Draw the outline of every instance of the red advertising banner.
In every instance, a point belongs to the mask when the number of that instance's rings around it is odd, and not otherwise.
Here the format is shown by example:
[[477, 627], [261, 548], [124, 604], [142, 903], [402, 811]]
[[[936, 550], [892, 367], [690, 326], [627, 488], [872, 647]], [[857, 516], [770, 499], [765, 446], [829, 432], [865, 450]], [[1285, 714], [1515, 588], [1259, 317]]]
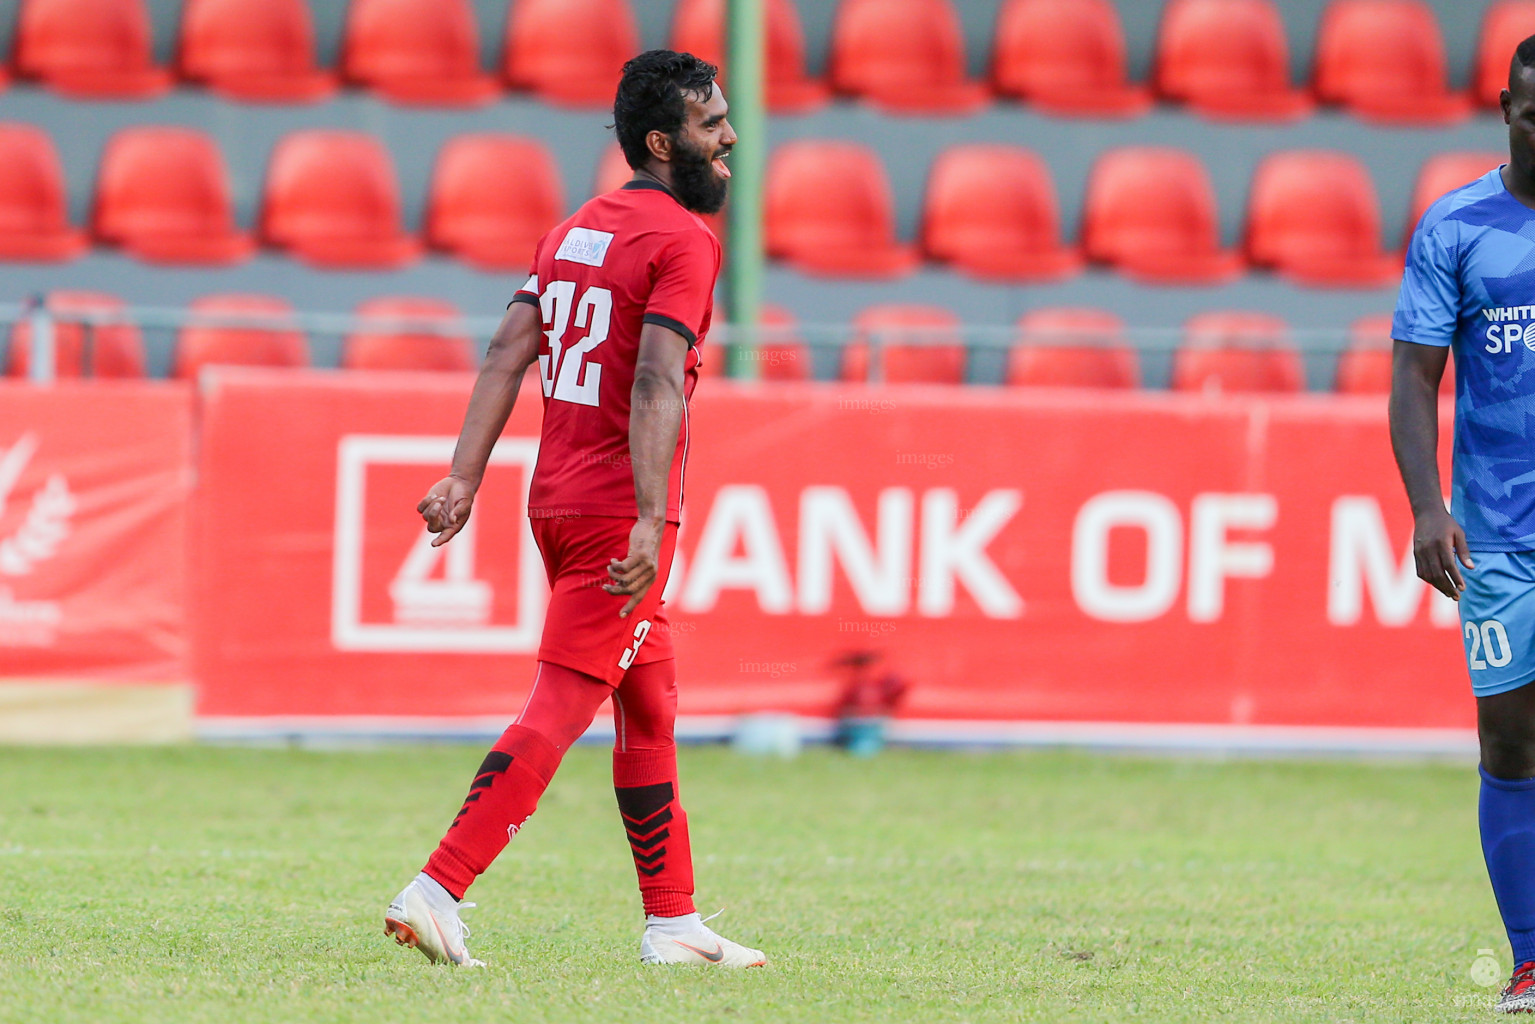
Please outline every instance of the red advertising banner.
[[[683, 531], [666, 603], [679, 653], [683, 714], [722, 715], [765, 709], [828, 714], [838, 691], [831, 660], [848, 651], [876, 651], [913, 685], [903, 716], [924, 720], [1463, 729], [1473, 721], [1454, 608], [1415, 579], [1409, 551], [1411, 524], [1390, 457], [1383, 401], [1322, 396], [1275, 399], [1148, 394], [1115, 397], [983, 389], [744, 386], [709, 380], [695, 401]], [[523, 497], [535, 455], [540, 402], [532, 387], [511, 421], [477, 501], [473, 529], [432, 550], [413, 506], [447, 466], [470, 386], [464, 377], [229, 372], [205, 391], [193, 646], [204, 716], [387, 716], [440, 721], [515, 714], [532, 678], [546, 584], [524, 520]]]
[[174, 681], [186, 678], [185, 570], [186, 513], [192, 490], [192, 400], [189, 388], [172, 384], [65, 383], [41, 389], [21, 382], [0, 382], [0, 676]]

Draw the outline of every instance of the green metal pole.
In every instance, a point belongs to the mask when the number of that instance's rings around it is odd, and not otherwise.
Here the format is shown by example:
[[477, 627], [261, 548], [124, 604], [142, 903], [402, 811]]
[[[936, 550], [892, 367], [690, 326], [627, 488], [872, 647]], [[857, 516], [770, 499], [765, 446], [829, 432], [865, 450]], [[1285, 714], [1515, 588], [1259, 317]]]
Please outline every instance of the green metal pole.
[[763, 290], [764, 260], [762, 230], [763, 187], [766, 145], [764, 0], [730, 0], [728, 19], [728, 84], [729, 120], [740, 138], [729, 162], [732, 173], [728, 211], [727, 288], [732, 344], [728, 368], [730, 376], [743, 380], [757, 377], [757, 334]]

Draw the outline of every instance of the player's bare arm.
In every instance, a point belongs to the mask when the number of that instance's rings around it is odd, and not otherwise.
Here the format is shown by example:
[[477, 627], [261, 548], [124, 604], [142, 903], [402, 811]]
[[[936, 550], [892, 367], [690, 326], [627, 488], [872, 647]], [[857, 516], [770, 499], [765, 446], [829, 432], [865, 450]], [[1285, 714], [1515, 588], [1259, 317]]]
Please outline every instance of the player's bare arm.
[[645, 324], [641, 333], [631, 400], [629, 439], [638, 512], [625, 559], [609, 563], [610, 582], [604, 588], [614, 595], [630, 595], [619, 615], [626, 618], [657, 578], [659, 552], [668, 502], [668, 479], [678, 440], [684, 405], [684, 371], [688, 342], [681, 334], [658, 324]]
[[1438, 433], [1438, 392], [1450, 349], [1446, 347], [1394, 341], [1393, 369], [1389, 416], [1393, 450], [1415, 519], [1413, 545], [1417, 576], [1456, 601], [1466, 587], [1459, 567], [1474, 568], [1462, 527], [1445, 508], [1437, 457]]
[[526, 370], [536, 360], [542, 329], [539, 308], [526, 302], [513, 302], [493, 336], [470, 398], [449, 474], [430, 489], [416, 509], [424, 517], [429, 531], [438, 535], [431, 544], [435, 547], [444, 544], [460, 531], [469, 518], [475, 496], [493, 448], [513, 408]]

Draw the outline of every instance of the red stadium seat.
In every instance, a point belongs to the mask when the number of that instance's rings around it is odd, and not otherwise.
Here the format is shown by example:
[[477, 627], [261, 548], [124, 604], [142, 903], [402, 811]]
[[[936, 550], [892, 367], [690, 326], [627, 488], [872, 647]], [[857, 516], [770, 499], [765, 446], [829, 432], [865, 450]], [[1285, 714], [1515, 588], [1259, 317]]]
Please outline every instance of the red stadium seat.
[[1290, 344], [1288, 328], [1283, 320], [1266, 314], [1235, 312], [1215, 312], [1195, 316], [1185, 324], [1185, 344], [1175, 352], [1172, 371], [1172, 388], [1179, 391], [1226, 392], [1300, 392], [1304, 386], [1304, 373], [1299, 355]]
[[88, 244], [83, 233], [73, 229], [67, 224], [65, 187], [60, 160], [51, 140], [43, 130], [28, 124], [0, 123], [0, 259], [38, 261], [70, 259], [82, 253]]
[[1465, 96], [1449, 93], [1446, 84], [1446, 61], [1443, 42], [1433, 9], [1423, 0], [1333, 0], [1324, 13], [1319, 29], [1315, 65], [1315, 90], [1320, 101], [1344, 105], [1362, 118], [1389, 123], [1445, 124], [1466, 116], [1471, 108]]
[[641, 50], [638, 28], [628, 0], [516, 0], [508, 20], [503, 72], [512, 86], [532, 90], [548, 101], [569, 105], [611, 108], [623, 65]]
[[[824, 84], [807, 76], [804, 37], [794, 0], [769, 0], [765, 5], [767, 40], [765, 83], [767, 103], [773, 112], [783, 114], [808, 112], [824, 104], [830, 95]], [[679, 0], [673, 19], [671, 48], [677, 51], [691, 53], [722, 68], [726, 61], [726, 0]], [[728, 93], [728, 80], [723, 70], [719, 80]]]
[[1158, 43], [1155, 78], [1161, 95], [1187, 103], [1197, 111], [1214, 117], [1250, 120], [1277, 120], [1297, 118], [1311, 111], [1313, 104], [1307, 92], [1290, 87], [1289, 54], [1283, 24], [1273, 0], [1173, 0], [1164, 10]]
[[521, 270], [530, 264], [537, 241], [561, 220], [564, 203], [558, 171], [546, 146], [534, 139], [492, 133], [457, 136], [445, 144], [438, 157], [425, 219], [428, 244], [488, 270]]
[[[260, 295], [214, 295], [195, 300], [189, 307], [191, 314], [205, 314], [178, 331], [173, 362], [173, 376], [182, 379], [194, 378], [207, 364], [301, 368], [309, 365], [308, 346], [304, 334], [289, 322], [293, 309], [286, 300]], [[241, 325], [240, 320], [251, 321], [251, 326]]]
[[[1349, 345], [1340, 356], [1335, 384], [1335, 391], [1345, 394], [1388, 394], [1391, 388], [1392, 362], [1391, 313], [1361, 317], [1353, 322], [1349, 332]], [[1441, 397], [1454, 395], [1454, 379], [1453, 358], [1446, 362], [1440, 389]]]
[[812, 379], [812, 361], [809, 347], [799, 334], [797, 320], [791, 312], [782, 307], [769, 304], [762, 307], [760, 312], [761, 332], [757, 351], [758, 379], [765, 381], [803, 381]]
[[[804, 381], [812, 378], [812, 362], [809, 348], [800, 333], [796, 319], [791, 312], [780, 306], [765, 303], [760, 309], [759, 321], [760, 327], [751, 361], [756, 371], [755, 378], [764, 381]], [[704, 346], [699, 371], [702, 377], [724, 377], [728, 368], [730, 346], [710, 343]], [[720, 304], [715, 305], [713, 323], [717, 326], [726, 323], [726, 313]]]
[[399, 189], [388, 152], [374, 136], [355, 132], [314, 130], [291, 133], [279, 142], [270, 160], [261, 220], [261, 237], [269, 244], [291, 250], [297, 257], [319, 266], [391, 269], [404, 265], [420, 254], [416, 240], [401, 233]]
[[205, 264], [227, 264], [247, 257], [254, 247], [251, 239], [235, 227], [228, 175], [220, 151], [212, 138], [194, 129], [165, 127], [126, 128], [109, 140], [98, 173], [94, 218], [95, 237], [121, 246], [140, 258], [157, 262]]
[[980, 108], [989, 100], [986, 86], [966, 80], [964, 42], [958, 18], [949, 0], [841, 0], [833, 30], [830, 61], [832, 83], [836, 89], [897, 113], [966, 113]]
[[1390, 337], [1391, 315], [1368, 316], [1355, 321], [1350, 331], [1350, 345], [1340, 354], [1334, 388], [1337, 393], [1359, 395], [1388, 394], [1391, 388], [1392, 370], [1392, 343]]
[[314, 28], [307, 0], [188, 0], [182, 14], [179, 63], [181, 75], [188, 80], [205, 83], [214, 91], [237, 100], [282, 103], [312, 102], [333, 94], [337, 84], [334, 75], [316, 69]]
[[1192, 284], [1221, 282], [1236, 277], [1243, 268], [1239, 254], [1220, 250], [1215, 195], [1206, 170], [1196, 156], [1175, 148], [1129, 148], [1108, 151], [1098, 159], [1089, 177], [1082, 240], [1088, 258], [1108, 263], [1132, 277], [1156, 283]]
[[1133, 388], [1139, 384], [1139, 366], [1135, 350], [1129, 345], [1121, 318], [1105, 311], [1068, 308], [1041, 308], [1025, 314], [1017, 323], [1018, 341], [1009, 352], [1006, 381], [1009, 385], [1022, 386]]
[[152, 65], [152, 31], [145, 0], [22, 0], [14, 44], [16, 72], [40, 80], [63, 94], [81, 98], [144, 99], [163, 93], [172, 84], [169, 73]]
[[1349, 327], [1349, 344], [1351, 348], [1365, 348], [1388, 349], [1393, 345], [1392, 333], [1393, 315], [1389, 313], [1367, 315], [1356, 318]]
[[1535, 0], [1496, 0], [1486, 10], [1483, 18], [1471, 91], [1473, 102], [1494, 109], [1499, 108], [1501, 91], [1506, 87], [1511, 61], [1518, 44], [1531, 35], [1535, 35]]
[[1132, 116], [1146, 112], [1152, 103], [1149, 90], [1128, 84], [1124, 34], [1113, 0], [1007, 0], [999, 15], [993, 58], [993, 83], [998, 93], [1024, 98], [1049, 113], [1072, 116]]
[[896, 243], [894, 202], [882, 162], [871, 149], [856, 143], [799, 140], [776, 148], [768, 165], [764, 207], [764, 227], [768, 254], [789, 261], [811, 273], [851, 276], [892, 277], [909, 271], [917, 265], [914, 249]]
[[1349, 154], [1324, 151], [1292, 151], [1273, 154], [1263, 160], [1254, 176], [1248, 208], [1247, 249], [1252, 264], [1267, 267], [1303, 284], [1360, 287], [1389, 283], [1401, 273], [1397, 258], [1382, 251], [1380, 214], [1374, 187], [1365, 165]]
[[601, 195], [620, 188], [632, 178], [634, 173], [628, 164], [619, 143], [613, 142], [605, 148], [597, 169], [593, 195]]
[[478, 32], [470, 0], [351, 0], [341, 63], [348, 80], [370, 87], [393, 101], [413, 104], [470, 105], [488, 102], [499, 92], [499, 82], [480, 71]]
[[1446, 152], [1433, 155], [1425, 162], [1419, 172], [1414, 190], [1412, 213], [1407, 225], [1406, 237], [1410, 240], [1411, 234], [1429, 206], [1450, 191], [1470, 183], [1507, 161], [1509, 153], [1488, 150]]
[[386, 297], [367, 301], [359, 305], [354, 313], [362, 322], [357, 330], [345, 339], [341, 361], [344, 368], [378, 370], [472, 371], [475, 367], [474, 353], [459, 310], [450, 303], [428, 298]]
[[[71, 319], [69, 314], [118, 314], [124, 310], [124, 303], [116, 296], [93, 292], [59, 291], [47, 294], [46, 308], [58, 318], [54, 322], [55, 375], [60, 378], [139, 378], [145, 375], [145, 351], [139, 328], [126, 320], [115, 323], [93, 323], [77, 318]], [[12, 327], [8, 365], [8, 373], [14, 377], [27, 377], [31, 369], [31, 323], [23, 318]]]
[[978, 144], [951, 147], [938, 156], [929, 178], [923, 220], [923, 247], [926, 255], [983, 278], [1044, 281], [1060, 279], [1081, 269], [1080, 253], [1061, 244], [1059, 211], [1048, 166], [1036, 154], [1018, 147]]
[[[858, 314], [854, 321], [855, 337], [845, 347], [842, 354], [841, 379], [850, 383], [872, 380], [888, 383], [931, 383], [958, 384], [964, 381], [965, 347], [960, 332], [960, 319], [949, 310], [934, 306], [893, 304], [869, 307]], [[876, 371], [870, 375], [870, 344], [877, 348]]]

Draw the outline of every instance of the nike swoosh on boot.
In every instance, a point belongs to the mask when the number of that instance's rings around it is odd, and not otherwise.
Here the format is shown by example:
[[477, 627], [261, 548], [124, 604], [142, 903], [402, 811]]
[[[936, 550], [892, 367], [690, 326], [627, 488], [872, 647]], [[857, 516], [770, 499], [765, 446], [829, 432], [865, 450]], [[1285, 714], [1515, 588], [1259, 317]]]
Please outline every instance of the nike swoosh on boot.
[[723, 959], [723, 948], [717, 944], [713, 951], [707, 951], [680, 941], [674, 939], [675, 944], [696, 954], [708, 961], [716, 963]]

